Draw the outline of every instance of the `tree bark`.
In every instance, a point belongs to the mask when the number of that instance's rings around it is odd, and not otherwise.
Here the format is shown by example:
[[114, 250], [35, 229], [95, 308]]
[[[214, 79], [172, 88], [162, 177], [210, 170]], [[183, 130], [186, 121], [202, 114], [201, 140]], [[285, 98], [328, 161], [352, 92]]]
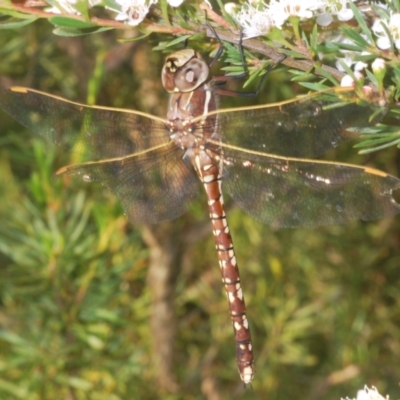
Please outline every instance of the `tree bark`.
[[142, 236], [150, 251], [149, 268], [147, 280], [152, 296], [152, 306], [150, 322], [152, 346], [152, 358], [156, 371], [158, 371], [158, 383], [159, 387], [170, 393], [175, 393], [178, 389], [177, 379], [175, 373], [175, 356], [174, 354], [177, 323], [174, 308], [175, 290], [176, 282], [180, 272], [182, 239], [180, 224], [175, 221], [171, 223], [165, 223], [158, 226], [145, 226], [142, 231]]

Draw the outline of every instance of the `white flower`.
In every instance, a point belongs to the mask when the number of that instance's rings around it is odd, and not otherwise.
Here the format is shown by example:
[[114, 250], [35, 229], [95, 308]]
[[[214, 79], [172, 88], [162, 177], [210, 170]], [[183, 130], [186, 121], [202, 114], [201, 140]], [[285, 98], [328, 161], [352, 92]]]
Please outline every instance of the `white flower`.
[[317, 18], [316, 22], [321, 26], [328, 26], [333, 20], [333, 16], [337, 16], [338, 21], [348, 21], [354, 17], [353, 11], [347, 7], [348, 0], [325, 0], [320, 9], [321, 13]]
[[378, 38], [376, 43], [378, 48], [383, 49], [381, 50], [386, 50], [390, 48], [390, 39], [386, 31], [383, 26], [386, 26], [394, 42], [396, 48], [399, 49], [400, 47], [400, 14], [398, 13], [391, 14], [389, 22], [385, 20], [381, 19], [376, 19], [371, 29]]
[[236, 11], [238, 7], [237, 3], [229, 2], [225, 4], [224, 5], [224, 10], [230, 15], [235, 15]]
[[79, 13], [74, 6], [77, 2], [77, 0], [58, 0], [54, 3], [53, 7], [46, 9], [47, 12], [49, 12], [57, 14], [61, 14], [65, 12], [69, 14], [75, 14], [80, 15], [80, 11]]
[[341, 80], [340, 86], [343, 87], [354, 87], [355, 85], [354, 78], [349, 75], [344, 75]]
[[325, 27], [329, 25], [333, 22], [333, 17], [331, 14], [327, 13], [322, 13], [317, 16], [316, 21], [318, 25]]
[[[369, 389], [366, 385], [363, 390], [359, 390], [357, 394], [357, 399], [355, 400], [389, 400], [388, 396], [385, 398], [379, 394], [379, 393], [375, 387], [371, 387], [371, 389]], [[347, 396], [345, 400], [350, 400]]]
[[89, 8], [93, 7], [102, 3], [102, 0], [89, 0], [88, 2]]
[[[337, 59], [336, 64], [337, 69], [344, 72], [345, 70], [341, 62], [345, 63], [350, 69], [353, 66], [354, 71], [361, 71], [369, 65], [361, 61], [354, 61], [354, 57], [359, 54], [358, 53], [354, 53], [349, 51], [345, 53], [345, 57]], [[361, 55], [368, 55], [371, 53], [366, 52], [362, 52]]]
[[129, 25], [136, 26], [142, 22], [148, 12], [151, 5], [156, 3], [158, 0], [115, 0], [117, 4], [121, 5], [121, 10], [117, 10], [110, 8], [113, 11], [118, 13], [114, 20], [121, 21], [125, 21]]
[[[353, 63], [354, 67], [354, 71], [361, 71], [369, 66], [368, 65], [368, 64], [362, 61], [354, 61]], [[372, 54], [366, 51], [362, 51], [361, 54], [361, 56], [366, 56]]]
[[365, 388], [363, 390], [359, 390], [357, 393], [357, 400], [385, 400], [385, 398], [379, 394], [379, 393], [375, 387], [372, 387], [370, 390], [366, 385]]
[[[355, 61], [355, 58], [360, 55], [364, 56], [372, 54], [366, 51], [358, 52], [346, 50], [341, 50], [345, 57], [338, 57], [336, 63], [337, 69], [341, 71], [345, 71], [344, 66], [343, 68], [342, 63], [346, 64], [349, 68], [353, 67], [354, 71], [360, 71], [364, 69], [369, 65], [362, 61]], [[354, 44], [349, 38], [338, 37], [333, 40], [343, 44]], [[362, 34], [361, 36], [368, 42], [368, 38]]]
[[[347, 56], [343, 59], [340, 60], [343, 60], [349, 67], [353, 66], [354, 71], [361, 71], [369, 66], [368, 65], [368, 64], [361, 61], [359, 61], [355, 62], [351, 57], [352, 56]], [[339, 70], [344, 71], [344, 69], [340, 66], [337, 64], [336, 64]], [[368, 54], [370, 53], [364, 52], [362, 52]]]
[[247, 2], [241, 9], [238, 13], [233, 12], [233, 16], [243, 28], [243, 33], [245, 38], [249, 38], [268, 34], [271, 28], [272, 23], [268, 7], [265, 3], [262, 3], [263, 10], [260, 10]]
[[345, 55], [345, 57], [338, 57], [335, 63], [337, 69], [340, 71], [344, 72], [345, 70], [345, 69], [342, 64], [343, 63], [350, 68], [353, 63], [354, 63], [352, 54], [350, 53], [352, 52], [347, 52]]
[[384, 59], [380, 58], [376, 58], [371, 65], [373, 72], [378, 72], [384, 70], [386, 66], [386, 63]]
[[168, 4], [172, 7], [178, 7], [182, 4], [184, 0], [167, 0]]
[[314, 11], [318, 10], [321, 6], [321, 0], [310, 0], [306, 1], [302, 0], [271, 0], [269, 7], [270, 14], [274, 24], [276, 27], [281, 28], [283, 24], [287, 21], [289, 17], [296, 16], [302, 19], [308, 19], [313, 17]]
[[[53, 7], [49, 8], [46, 9], [47, 12], [58, 14], [66, 13], [70, 14], [81, 15], [81, 14], [75, 7], [75, 6], [78, 2], [78, 0], [55, 0], [54, 3]], [[89, 0], [88, 3], [88, 7], [90, 8], [95, 6], [101, 3], [102, 0]]]

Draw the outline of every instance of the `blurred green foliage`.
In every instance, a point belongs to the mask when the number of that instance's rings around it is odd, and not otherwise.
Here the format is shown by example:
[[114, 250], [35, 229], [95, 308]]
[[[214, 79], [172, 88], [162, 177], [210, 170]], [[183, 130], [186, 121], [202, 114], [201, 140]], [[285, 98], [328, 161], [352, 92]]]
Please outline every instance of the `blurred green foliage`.
[[[117, 201], [102, 188], [68, 179], [53, 180], [54, 170], [72, 161], [69, 156], [38, 140], [6, 115], [0, 113], [0, 399], [89, 399], [93, 400], [142, 399], [310, 399], [352, 396], [367, 383], [396, 399], [400, 396], [400, 297], [399, 293], [400, 237], [400, 217], [369, 223], [356, 222], [348, 225], [315, 229], [275, 230], [257, 223], [237, 209], [230, 207], [228, 216], [236, 248], [254, 341], [256, 376], [251, 388], [244, 389], [237, 375], [231, 324], [221, 282], [211, 229], [206, 236], [199, 234], [189, 243], [184, 241], [186, 226], [195, 228], [208, 221], [204, 195], [192, 206], [193, 212], [173, 222], [180, 231], [176, 236], [177, 246], [185, 245], [175, 292], [174, 312], [178, 316], [174, 375], [179, 385], [175, 394], [167, 393], [157, 386], [157, 367], [151, 361], [152, 333], [149, 327], [151, 296], [146, 280], [149, 254], [141, 235], [141, 227], [128, 224]], [[150, 51], [158, 40], [119, 45], [113, 32], [78, 38], [54, 37], [46, 23], [35, 23], [16, 31], [3, 31], [0, 37], [0, 84], [28, 86], [76, 101], [136, 109], [160, 115], [165, 112], [166, 100], [159, 79], [163, 54]], [[362, 160], [351, 148], [344, 148], [334, 156], [348, 162], [365, 162], [398, 176], [399, 156], [394, 148]], [[286, 73], [278, 69], [270, 75], [267, 92], [259, 101], [273, 101], [292, 94], [299, 89], [288, 85]], [[246, 101], [223, 99], [223, 106]]]

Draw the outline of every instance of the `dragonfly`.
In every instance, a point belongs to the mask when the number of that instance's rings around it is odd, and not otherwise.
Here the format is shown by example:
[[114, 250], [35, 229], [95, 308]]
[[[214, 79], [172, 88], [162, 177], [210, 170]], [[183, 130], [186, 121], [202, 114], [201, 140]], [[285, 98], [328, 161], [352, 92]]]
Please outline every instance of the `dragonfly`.
[[222, 280], [226, 292], [235, 341], [237, 365], [240, 377], [248, 385], [254, 377], [254, 355], [237, 261], [224, 207], [222, 189], [228, 193], [241, 209], [260, 222], [276, 227], [316, 226], [345, 223], [350, 220], [372, 220], [395, 215], [400, 212], [400, 205], [393, 199], [393, 191], [400, 188], [400, 180], [384, 172], [368, 167], [315, 159], [341, 143], [359, 137], [359, 128], [374, 125], [382, 119], [388, 110], [388, 104], [378, 92], [362, 95], [350, 88], [335, 88], [280, 103], [221, 109], [217, 107], [218, 85], [210, 75], [209, 66], [197, 51], [184, 49], [167, 56], [161, 75], [163, 86], [170, 94], [166, 119], [134, 110], [84, 105], [32, 89], [17, 87], [0, 90], [0, 107], [27, 128], [69, 152], [85, 156], [89, 161], [64, 167], [57, 171], [56, 175], [76, 175], [88, 182], [101, 182], [118, 197], [129, 220], [135, 224], [152, 224], [176, 218], [186, 212], [189, 204], [197, 195], [200, 185], [205, 190]]

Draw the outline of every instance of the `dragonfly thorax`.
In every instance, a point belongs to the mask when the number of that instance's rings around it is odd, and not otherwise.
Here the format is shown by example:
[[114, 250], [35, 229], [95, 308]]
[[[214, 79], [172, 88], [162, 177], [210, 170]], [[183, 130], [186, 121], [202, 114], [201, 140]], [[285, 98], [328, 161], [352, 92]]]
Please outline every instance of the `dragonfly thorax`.
[[182, 149], [188, 149], [200, 146], [204, 140], [202, 137], [204, 135], [196, 135], [196, 130], [190, 122], [178, 120], [171, 121], [169, 125], [170, 136], [171, 140], [175, 141], [176, 146]]

